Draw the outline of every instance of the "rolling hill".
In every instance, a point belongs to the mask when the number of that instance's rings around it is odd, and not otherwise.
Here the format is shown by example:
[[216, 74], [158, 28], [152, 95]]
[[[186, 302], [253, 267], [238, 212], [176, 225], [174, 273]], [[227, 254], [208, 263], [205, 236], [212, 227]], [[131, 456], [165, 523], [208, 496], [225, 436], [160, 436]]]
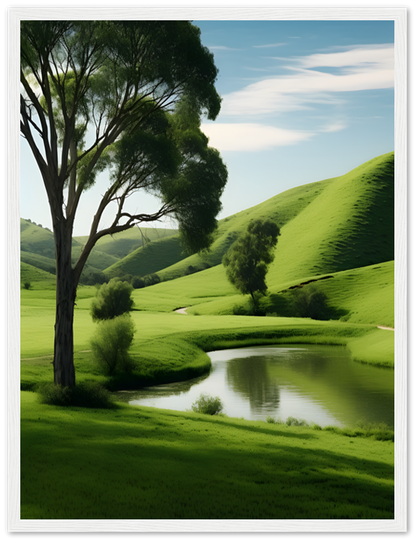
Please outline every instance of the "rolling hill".
[[[85, 272], [101, 273], [105, 269], [116, 265], [132, 252], [141, 247], [149, 248], [153, 242], [168, 240], [177, 234], [177, 230], [164, 228], [134, 228], [134, 229], [100, 239], [90, 254], [85, 268]], [[56, 273], [55, 260], [55, 250], [53, 233], [48, 229], [34, 223], [29, 220], [20, 219], [21, 235], [21, 261], [52, 274]], [[73, 237], [72, 258], [74, 264], [77, 260], [88, 237]], [[127, 271], [120, 270], [120, 274], [126, 274]], [[168, 265], [177, 260], [169, 260]]]
[[[183, 306], [190, 306], [188, 313], [213, 314], [232, 314], [235, 306], [247, 301], [228, 283], [223, 266], [219, 264], [228, 246], [247, 226], [251, 219], [270, 218], [281, 226], [281, 234], [267, 279], [270, 295], [263, 300], [266, 312], [289, 316], [281, 295], [286, 296], [288, 289], [313, 281], [316, 288], [324, 292], [335, 311], [334, 317], [355, 322], [376, 323], [392, 326], [394, 321], [393, 305], [394, 287], [394, 154], [390, 153], [369, 161], [345, 175], [292, 189], [248, 210], [221, 221], [211, 252], [205, 256], [193, 255], [160, 272], [159, 276], [165, 279], [181, 276], [189, 265], [197, 266], [207, 260], [216, 266], [191, 276], [183, 276], [172, 281], [163, 283], [135, 292], [136, 304], [143, 309], [155, 308], [168, 311]], [[330, 275], [333, 280], [319, 280]]]
[[[94, 249], [88, 262], [90, 269], [103, 271], [108, 278], [128, 274], [139, 276], [157, 272], [163, 283], [135, 291], [136, 305], [141, 309], [168, 311], [185, 306], [190, 307], [187, 313], [216, 314], [232, 314], [236, 306], [241, 306], [248, 301], [227, 282], [221, 260], [228, 248], [247, 227], [251, 219], [268, 218], [276, 222], [281, 230], [274, 261], [267, 276], [269, 295], [262, 300], [265, 313], [287, 316], [287, 299], [292, 289], [312, 281], [317, 289], [325, 293], [334, 310], [333, 317], [356, 322], [377, 323], [392, 326], [394, 322], [393, 306], [394, 282], [394, 153], [390, 152], [365, 163], [344, 175], [297, 187], [277, 195], [262, 203], [220, 221], [210, 252], [185, 257], [176, 231], [152, 229], [128, 231], [114, 237], [103, 238]], [[22, 261], [40, 269], [49, 270], [52, 233], [22, 219]], [[81, 248], [85, 238], [77, 236], [74, 240], [74, 257]]]

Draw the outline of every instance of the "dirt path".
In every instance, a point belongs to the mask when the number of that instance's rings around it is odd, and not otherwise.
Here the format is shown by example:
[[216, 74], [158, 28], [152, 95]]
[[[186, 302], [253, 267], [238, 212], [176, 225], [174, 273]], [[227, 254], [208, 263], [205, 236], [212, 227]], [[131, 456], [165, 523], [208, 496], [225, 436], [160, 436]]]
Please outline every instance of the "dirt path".
[[376, 327], [380, 329], [394, 331], [394, 328], [391, 327], [381, 326]]
[[184, 314], [184, 315], [188, 315], [186, 311], [189, 307], [183, 307], [185, 308], [181, 308], [174, 311], [177, 313]]

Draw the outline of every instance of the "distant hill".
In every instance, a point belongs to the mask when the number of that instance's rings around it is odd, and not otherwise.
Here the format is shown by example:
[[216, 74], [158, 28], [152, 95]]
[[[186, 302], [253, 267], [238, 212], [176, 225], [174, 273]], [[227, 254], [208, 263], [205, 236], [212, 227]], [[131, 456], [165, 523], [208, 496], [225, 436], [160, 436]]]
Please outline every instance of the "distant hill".
[[104, 273], [109, 277], [120, 276], [124, 275], [143, 276], [155, 273], [180, 261], [185, 257], [178, 233], [177, 235], [156, 239], [143, 245], [127, 256], [105, 269]]
[[[252, 219], [268, 218], [276, 222], [281, 229], [274, 260], [266, 277], [270, 292], [274, 294], [303, 281], [319, 276], [391, 262], [394, 258], [394, 153], [389, 153], [369, 161], [344, 175], [297, 187], [277, 195], [262, 203], [220, 221], [210, 252], [186, 257], [182, 249], [177, 231], [166, 229], [133, 229], [112, 237], [105, 237], [98, 242], [88, 261], [88, 270], [103, 272], [108, 277], [130, 274], [137, 277], [156, 272], [163, 281], [178, 280], [152, 287], [152, 296], [160, 294], [160, 309], [184, 305], [184, 290], [190, 306], [210, 301], [213, 312], [230, 313], [232, 303], [241, 298], [227, 281], [221, 262], [223, 255], [240, 234], [244, 232]], [[52, 233], [22, 220], [22, 260], [41, 269], [48, 270], [52, 260], [50, 256]], [[81, 249], [86, 237], [74, 237], [74, 257]], [[389, 266], [385, 285], [393, 291], [393, 266]], [[360, 283], [368, 279], [371, 283], [373, 273], [367, 273]], [[140, 295], [146, 305], [144, 290], [140, 290]], [[340, 284], [344, 287], [349, 282], [346, 277]], [[335, 295], [327, 284], [326, 290]]]
[[[134, 228], [127, 231], [100, 239], [90, 254], [85, 269], [85, 273], [102, 273], [103, 270], [116, 264], [143, 245], [150, 246], [153, 241], [168, 239], [178, 234], [176, 230], [164, 228]], [[20, 219], [21, 235], [21, 261], [34, 267], [52, 274], [56, 274], [54, 235], [50, 230], [34, 223], [30, 220]], [[72, 260], [74, 264], [77, 260], [88, 237], [73, 237]], [[171, 264], [175, 260], [168, 260], [167, 265]]]

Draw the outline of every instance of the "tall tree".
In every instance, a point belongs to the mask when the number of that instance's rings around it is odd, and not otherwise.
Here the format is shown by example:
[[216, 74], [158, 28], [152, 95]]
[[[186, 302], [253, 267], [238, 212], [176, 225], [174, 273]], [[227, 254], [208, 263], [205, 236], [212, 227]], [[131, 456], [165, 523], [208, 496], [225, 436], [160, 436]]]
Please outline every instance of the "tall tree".
[[229, 280], [241, 293], [251, 295], [255, 307], [257, 307], [256, 293], [266, 294], [267, 288], [265, 279], [269, 266], [274, 259], [274, 248], [280, 235], [279, 227], [275, 223], [270, 220], [252, 220], [249, 225], [246, 232], [237, 239], [231, 246], [223, 258], [223, 264], [226, 269], [226, 273]]
[[[201, 44], [199, 28], [186, 21], [26, 21], [21, 23], [21, 132], [31, 149], [41, 174], [49, 202], [55, 239], [56, 261], [56, 313], [54, 351], [54, 382], [66, 386], [76, 385], [73, 358], [73, 318], [77, 286], [82, 270], [93, 247], [102, 236], [123, 231], [143, 222], [152, 222], [168, 215], [174, 216], [188, 247], [194, 252], [209, 246], [221, 205], [220, 198], [227, 179], [227, 171], [218, 152], [208, 146], [208, 140], [199, 128], [202, 114], [214, 121], [220, 109], [220, 98], [215, 88], [217, 73], [212, 54]], [[111, 183], [102, 197], [92, 218], [90, 233], [78, 261], [71, 266], [71, 253], [74, 222], [82, 194], [96, 182], [97, 175], [107, 168]], [[156, 195], [160, 200], [160, 207], [156, 212], [136, 214], [126, 211], [126, 200], [141, 190]], [[110, 204], [116, 207], [114, 219], [109, 227], [102, 226], [102, 216]]]

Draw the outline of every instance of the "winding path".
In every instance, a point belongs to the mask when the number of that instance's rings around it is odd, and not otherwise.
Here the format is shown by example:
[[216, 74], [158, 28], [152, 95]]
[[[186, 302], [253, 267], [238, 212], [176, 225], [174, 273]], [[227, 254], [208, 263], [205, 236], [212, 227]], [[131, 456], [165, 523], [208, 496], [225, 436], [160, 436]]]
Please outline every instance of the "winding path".
[[394, 331], [394, 328], [385, 326], [378, 326], [376, 327], [383, 330], [387, 330]]

